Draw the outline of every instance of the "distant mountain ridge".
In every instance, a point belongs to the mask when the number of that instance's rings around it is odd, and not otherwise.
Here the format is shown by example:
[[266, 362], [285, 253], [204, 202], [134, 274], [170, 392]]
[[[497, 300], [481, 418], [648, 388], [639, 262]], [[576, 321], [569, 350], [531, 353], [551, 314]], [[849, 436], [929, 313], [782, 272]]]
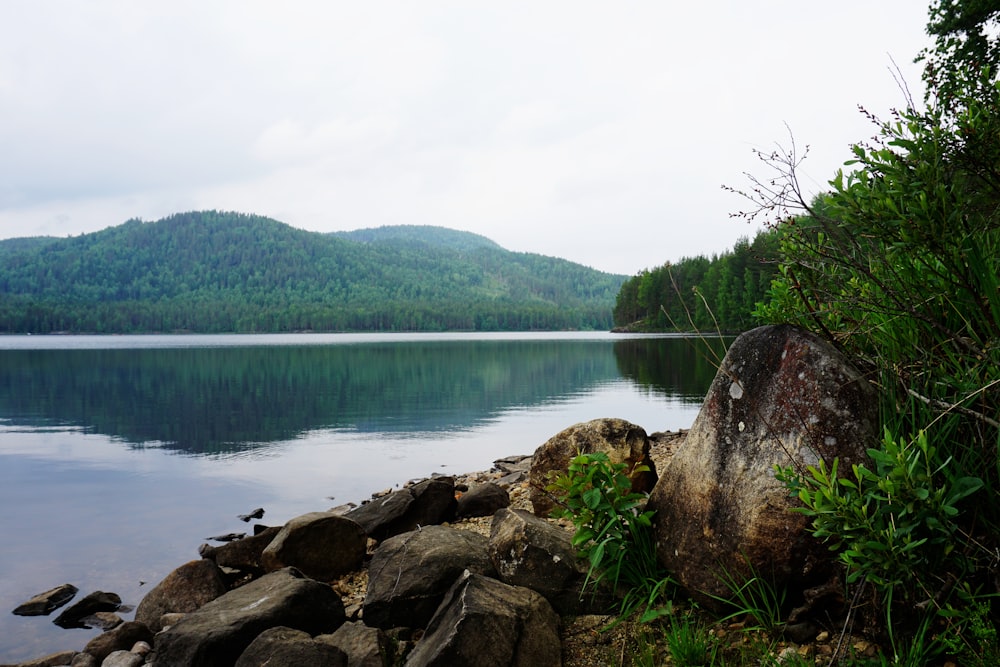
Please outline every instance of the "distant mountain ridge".
[[384, 243], [417, 244], [450, 248], [457, 251], [469, 251], [484, 248], [503, 250], [500, 245], [484, 236], [478, 234], [436, 226], [422, 225], [394, 225], [348, 231], [333, 232], [332, 234], [346, 239], [366, 243]]
[[68, 238], [35, 237], [0, 241], [0, 333], [65, 331], [116, 333], [164, 331], [233, 332], [295, 331], [387, 331], [610, 329], [616, 295], [626, 277], [605, 273], [566, 260], [506, 250], [484, 236], [440, 227], [405, 225], [325, 234], [297, 229], [271, 218], [232, 212], [204, 211], [175, 214], [151, 223], [135, 219], [91, 234]]

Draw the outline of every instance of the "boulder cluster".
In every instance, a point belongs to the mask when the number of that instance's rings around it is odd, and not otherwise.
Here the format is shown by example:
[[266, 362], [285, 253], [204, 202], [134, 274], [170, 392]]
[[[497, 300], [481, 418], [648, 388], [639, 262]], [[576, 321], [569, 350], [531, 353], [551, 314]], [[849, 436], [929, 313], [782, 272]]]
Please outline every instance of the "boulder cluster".
[[[613, 461], [644, 465], [650, 472], [633, 476], [633, 490], [650, 493], [649, 507], [654, 510], [658, 557], [691, 596], [709, 605], [724, 593], [718, 574], [767, 573], [778, 584], [820, 591], [830, 576], [829, 557], [810, 540], [803, 520], [788, 510], [794, 501], [774, 476], [774, 465], [807, 465], [836, 456], [849, 463], [859, 461], [875, 429], [871, 388], [837, 351], [806, 333], [790, 327], [764, 327], [740, 336], [730, 348], [694, 425], [682, 440], [653, 433], [621, 419], [600, 419], [567, 428], [528, 456], [497, 460], [491, 479], [470, 484], [445, 475], [417, 481], [361, 504], [306, 514], [275, 527], [254, 526], [254, 534], [216, 547], [202, 545], [199, 558], [177, 568], [144, 596], [132, 621], [121, 621], [88, 643], [82, 651], [49, 656], [26, 664], [117, 667], [127, 665], [301, 665], [563, 665], [559, 626], [568, 617], [613, 611], [617, 603], [612, 592], [585, 590], [586, 564], [579, 559], [567, 527], [548, 518], [553, 499], [544, 491], [550, 471], [562, 471], [575, 453], [605, 451]], [[59, 587], [26, 603], [14, 613], [49, 613], [68, 601], [77, 591]], [[92, 596], [106, 605], [98, 610], [76, 610], [73, 615], [113, 612], [122, 601], [103, 593]], [[673, 456], [656, 458], [650, 445], [670, 441]], [[363, 581], [363, 596], [352, 593], [351, 582]], [[511, 504], [512, 491], [528, 500]], [[797, 613], [806, 618], [811, 611], [805, 604]]]

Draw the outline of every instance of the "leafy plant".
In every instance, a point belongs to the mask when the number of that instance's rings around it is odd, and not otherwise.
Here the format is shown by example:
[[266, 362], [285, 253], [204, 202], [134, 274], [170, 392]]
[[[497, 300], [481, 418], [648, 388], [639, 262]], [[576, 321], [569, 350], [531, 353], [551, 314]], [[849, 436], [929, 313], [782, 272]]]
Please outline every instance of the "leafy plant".
[[852, 477], [840, 477], [836, 458], [829, 469], [823, 461], [801, 476], [790, 468], [776, 468], [776, 475], [803, 504], [794, 510], [812, 518], [813, 535], [829, 543], [847, 568], [849, 584], [863, 580], [872, 583], [890, 602], [898, 589], [911, 596], [921, 593], [932, 597], [944, 582], [933, 582], [943, 571], [962, 572], [965, 567], [963, 555], [955, 550], [960, 502], [983, 487], [982, 479], [969, 476], [951, 477], [951, 457], [940, 460], [925, 431], [910, 440], [897, 440], [886, 430], [881, 449], [868, 449], [875, 469], [859, 464], [852, 466]]
[[[956, 613], [941, 606], [952, 592], [968, 601], [971, 596], [966, 589], [954, 586], [972, 567], [964, 552], [956, 549], [961, 501], [980, 490], [984, 484], [978, 477], [953, 475], [951, 457], [940, 458], [924, 430], [909, 440], [897, 440], [886, 429], [881, 448], [867, 450], [875, 469], [855, 464], [850, 477], [839, 477], [838, 459], [828, 468], [824, 461], [807, 469], [807, 475], [800, 475], [790, 468], [776, 468], [776, 475], [803, 504], [794, 510], [812, 518], [813, 535], [829, 543], [847, 569], [847, 583], [873, 586], [885, 611], [885, 629], [894, 650], [896, 664], [919, 665], [943, 648], [930, 631], [934, 621]], [[902, 629], [897, 628], [900, 615], [905, 622]]]
[[949, 628], [947, 632], [942, 633], [941, 641], [948, 653], [957, 657], [961, 664], [976, 667], [985, 667], [1000, 664], [1000, 637], [995, 623], [991, 615], [990, 599], [979, 599], [972, 602], [963, 609], [948, 609], [942, 614], [956, 620]]
[[[560, 502], [553, 511], [553, 517], [570, 519], [576, 528], [572, 542], [589, 565], [585, 586], [596, 587], [606, 582], [617, 591], [623, 592], [622, 617], [645, 605], [641, 620], [645, 622], [669, 612], [666, 595], [672, 583], [657, 563], [651, 520], [653, 511], [641, 511], [647, 499], [647, 494], [633, 492], [627, 464], [611, 462], [605, 452], [578, 455], [570, 461], [566, 473], [553, 475], [547, 488]], [[634, 466], [632, 473], [647, 471], [646, 466]]]
[[[826, 462], [803, 471], [777, 471], [813, 518], [814, 532], [836, 550], [854, 586], [872, 586], [897, 663], [917, 664], [941, 648], [941, 629], [971, 627], [972, 604], [993, 581], [1000, 526], [1000, 92], [995, 69], [979, 67], [999, 56], [992, 38], [999, 13], [967, 0], [932, 4], [931, 33], [943, 38], [927, 60], [928, 95], [923, 109], [911, 102], [885, 122], [866, 113], [879, 129], [872, 140], [852, 146], [852, 160], [829, 181], [829, 190], [807, 200], [797, 174], [803, 156], [794, 149], [759, 155], [775, 173], [773, 178], [754, 179], [745, 195], [757, 206], [743, 216], [765, 215], [780, 238], [781, 272], [755, 313], [766, 322], [790, 322], [818, 332], [851, 356], [880, 391], [881, 420], [886, 433], [879, 446], [868, 450], [872, 463], [843, 470]], [[961, 35], [971, 36], [977, 61], [962, 62], [953, 77], [939, 65], [966, 58]], [[976, 492], [982, 501], [963, 506], [962, 501]], [[891, 434], [917, 433], [913, 438], [892, 437]]]

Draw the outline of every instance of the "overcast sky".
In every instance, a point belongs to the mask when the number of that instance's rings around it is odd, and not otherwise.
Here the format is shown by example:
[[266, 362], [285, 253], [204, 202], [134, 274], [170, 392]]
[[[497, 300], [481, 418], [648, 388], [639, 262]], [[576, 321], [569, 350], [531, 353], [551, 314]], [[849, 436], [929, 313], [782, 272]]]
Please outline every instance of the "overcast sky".
[[687, 256], [721, 252], [757, 230], [728, 216], [745, 204], [720, 186], [744, 187], [746, 170], [766, 176], [751, 151], [789, 144], [789, 128], [798, 146], [811, 148], [802, 173], [811, 193], [820, 190], [849, 156], [848, 144], [871, 137], [875, 128], [856, 110], [859, 104], [881, 115], [906, 102], [891, 73], [895, 61], [917, 100], [922, 93], [914, 56], [926, 44], [927, 3], [920, 0], [844, 0], [834, 3], [797, 0], [567, 2], [282, 1], [0, 0], [0, 238], [88, 233], [134, 218], [153, 220], [177, 212], [209, 208], [263, 214], [304, 230], [335, 231], [394, 224], [439, 225], [483, 234], [509, 249], [562, 257], [607, 271], [630, 274]]

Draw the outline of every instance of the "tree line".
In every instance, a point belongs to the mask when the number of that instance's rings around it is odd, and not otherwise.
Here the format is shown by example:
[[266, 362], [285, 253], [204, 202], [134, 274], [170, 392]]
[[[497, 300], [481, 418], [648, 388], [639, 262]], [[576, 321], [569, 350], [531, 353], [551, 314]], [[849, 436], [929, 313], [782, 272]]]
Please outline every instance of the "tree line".
[[779, 241], [777, 231], [769, 230], [757, 234], [753, 240], [742, 238], [728, 251], [709, 257], [702, 255], [682, 259], [675, 263], [667, 263], [655, 269], [643, 271], [623, 283], [616, 299], [613, 316], [615, 326], [621, 330], [636, 331], [698, 331], [732, 333], [746, 330], [754, 326], [753, 312], [767, 294], [772, 279], [778, 275], [777, 265]]
[[0, 333], [86, 332], [117, 333], [190, 331], [207, 332], [511, 330], [609, 329], [615, 295], [624, 277], [601, 272], [566, 260], [508, 251], [489, 240], [473, 234], [432, 227], [389, 227], [367, 233], [322, 234], [300, 230], [267, 218], [230, 212], [205, 211], [177, 214], [153, 223], [134, 220], [102, 231], [66, 239], [38, 238], [0, 241]]

